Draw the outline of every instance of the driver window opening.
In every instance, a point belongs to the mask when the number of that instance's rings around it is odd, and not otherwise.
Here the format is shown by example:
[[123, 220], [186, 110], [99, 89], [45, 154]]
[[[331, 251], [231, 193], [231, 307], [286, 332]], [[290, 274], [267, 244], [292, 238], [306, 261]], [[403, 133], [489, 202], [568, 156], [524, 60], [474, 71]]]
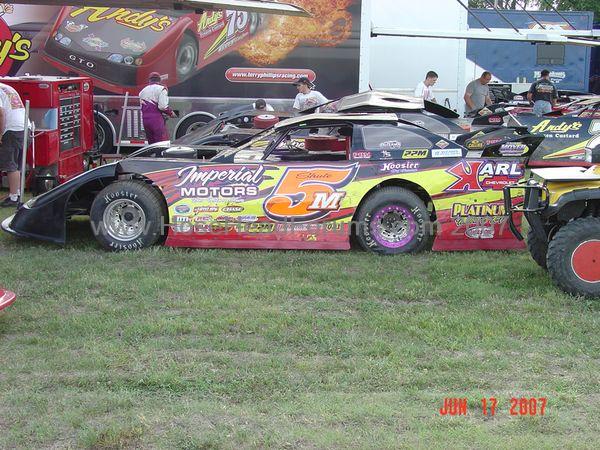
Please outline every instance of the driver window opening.
[[266, 159], [270, 161], [341, 161], [348, 160], [351, 146], [353, 130], [351, 125], [339, 125], [338, 126], [315, 128], [301, 128], [289, 131], [284, 137], [270, 153]]

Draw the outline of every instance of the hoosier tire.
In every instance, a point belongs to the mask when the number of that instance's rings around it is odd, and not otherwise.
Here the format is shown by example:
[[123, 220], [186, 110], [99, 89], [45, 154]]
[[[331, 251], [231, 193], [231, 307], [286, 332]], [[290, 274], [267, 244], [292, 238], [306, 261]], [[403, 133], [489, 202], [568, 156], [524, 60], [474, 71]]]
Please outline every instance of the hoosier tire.
[[356, 216], [355, 233], [356, 240], [363, 249], [382, 254], [417, 253], [430, 248], [433, 238], [430, 216], [425, 204], [417, 195], [406, 189], [398, 187], [385, 187], [371, 194], [360, 207]]
[[548, 244], [546, 241], [542, 241], [530, 228], [527, 235], [527, 246], [530, 254], [533, 260], [541, 267], [547, 271], [547, 258]]
[[574, 220], [565, 225], [555, 234], [548, 247], [547, 262], [549, 274], [554, 282], [563, 290], [573, 295], [580, 295], [588, 297], [600, 297], [600, 218], [588, 217]]
[[151, 246], [160, 239], [163, 230], [164, 204], [160, 193], [154, 188], [141, 181], [120, 181], [110, 184], [95, 196], [90, 212], [90, 220], [93, 233], [102, 246], [112, 251], [135, 250]]

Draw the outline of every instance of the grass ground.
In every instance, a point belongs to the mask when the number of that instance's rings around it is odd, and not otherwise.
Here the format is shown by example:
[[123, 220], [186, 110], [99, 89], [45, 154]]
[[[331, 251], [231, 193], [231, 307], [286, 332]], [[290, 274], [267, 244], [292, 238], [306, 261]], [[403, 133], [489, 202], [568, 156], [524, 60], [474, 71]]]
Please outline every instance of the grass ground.
[[[600, 303], [569, 297], [554, 288], [545, 273], [523, 252], [435, 253], [402, 257], [380, 257], [360, 252], [207, 251], [155, 248], [140, 252], [112, 254], [99, 250], [85, 222], [72, 226], [70, 244], [62, 248], [0, 234], [0, 284], [19, 293], [16, 303], [0, 314], [0, 448], [87, 448], [415, 448], [597, 448], [600, 431], [600, 340], [599, 335]], [[510, 397], [548, 397], [544, 417], [510, 416]], [[468, 398], [467, 417], [441, 417], [438, 411], [445, 397]], [[499, 403], [494, 418], [482, 416], [481, 397], [496, 397]]]

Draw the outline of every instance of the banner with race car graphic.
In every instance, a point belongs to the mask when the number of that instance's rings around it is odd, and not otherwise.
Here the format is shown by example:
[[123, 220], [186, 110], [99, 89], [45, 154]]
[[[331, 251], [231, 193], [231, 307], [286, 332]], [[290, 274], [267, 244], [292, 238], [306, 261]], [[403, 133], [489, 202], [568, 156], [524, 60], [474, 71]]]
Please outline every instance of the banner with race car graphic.
[[311, 12], [311, 18], [268, 15], [238, 11], [212, 11], [197, 15], [186, 11], [144, 10], [95, 6], [60, 7], [0, 4], [0, 36], [4, 44], [0, 56], [0, 75], [44, 74], [49, 75], [74, 74], [93, 77], [98, 93], [135, 94], [145, 85], [151, 72], [159, 72], [163, 83], [169, 87], [171, 96], [192, 97], [256, 97], [287, 98], [296, 94], [290, 83], [304, 75], [317, 84], [319, 90], [332, 99], [358, 90], [359, 47], [361, 2], [357, 0], [291, 0]]

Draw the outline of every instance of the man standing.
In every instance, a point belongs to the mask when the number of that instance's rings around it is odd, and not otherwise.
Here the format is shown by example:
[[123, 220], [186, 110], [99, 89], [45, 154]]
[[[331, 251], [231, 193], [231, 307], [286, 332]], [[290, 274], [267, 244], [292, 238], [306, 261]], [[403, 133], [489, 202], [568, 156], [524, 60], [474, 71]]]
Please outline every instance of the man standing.
[[10, 86], [0, 83], [0, 171], [7, 172], [9, 187], [9, 195], [0, 203], [0, 207], [6, 207], [17, 206], [21, 194], [19, 189], [20, 181], [20, 167], [21, 163], [24, 133], [25, 109], [22, 101], [16, 90]]
[[557, 90], [553, 83], [549, 80], [550, 74], [549, 70], [545, 69], [541, 71], [541, 78], [533, 83], [532, 84], [528, 92], [527, 97], [528, 101], [534, 102], [533, 113], [539, 116], [549, 113], [556, 104], [558, 96]]
[[428, 101], [432, 102], [437, 103], [433, 91], [433, 85], [437, 82], [438, 78], [437, 72], [432, 71], [427, 72], [425, 80], [421, 82], [419, 82], [414, 92], [414, 96], [422, 99]]
[[147, 140], [150, 145], [156, 142], [169, 140], [169, 138], [163, 114], [171, 117], [175, 117], [175, 113], [169, 106], [168, 89], [160, 83], [161, 79], [160, 74], [156, 72], [152, 72], [149, 77], [149, 85], [142, 89], [139, 94], [140, 99], [143, 122]]
[[484, 71], [478, 79], [474, 80], [468, 84], [465, 91], [464, 98], [466, 105], [465, 111], [466, 115], [471, 115], [485, 106], [492, 104], [489, 94], [489, 88], [488, 84], [491, 80], [492, 76], [490, 72]]
[[292, 84], [297, 87], [298, 93], [294, 101], [293, 108], [298, 112], [321, 105], [328, 102], [328, 99], [319, 92], [314, 90], [314, 84], [306, 77], [302, 77]]

